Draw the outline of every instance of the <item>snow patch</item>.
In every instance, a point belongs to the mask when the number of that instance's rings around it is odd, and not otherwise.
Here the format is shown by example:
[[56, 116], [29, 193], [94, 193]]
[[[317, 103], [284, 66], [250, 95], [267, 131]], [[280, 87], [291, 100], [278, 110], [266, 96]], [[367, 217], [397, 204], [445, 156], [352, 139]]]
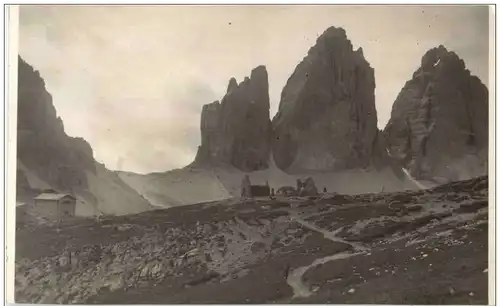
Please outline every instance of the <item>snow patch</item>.
[[417, 180], [411, 176], [408, 170], [409, 169], [403, 168], [402, 169], [407, 178], [421, 189], [427, 189], [427, 187], [422, 184]]

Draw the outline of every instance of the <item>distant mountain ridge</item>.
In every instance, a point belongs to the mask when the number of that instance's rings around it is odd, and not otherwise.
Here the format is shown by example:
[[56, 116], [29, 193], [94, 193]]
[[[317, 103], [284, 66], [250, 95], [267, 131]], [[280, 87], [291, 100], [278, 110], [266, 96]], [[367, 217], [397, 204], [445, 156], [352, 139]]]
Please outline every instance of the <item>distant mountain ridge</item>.
[[[145, 175], [121, 172], [120, 177], [145, 197], [160, 206], [173, 206], [218, 200], [239, 195], [239, 186], [244, 175], [249, 174], [252, 181], [268, 181], [271, 187], [294, 186], [296, 178], [312, 177], [320, 189], [342, 193], [355, 194], [431, 187], [441, 183], [487, 174], [487, 90], [477, 78], [471, 76], [458, 56], [442, 47], [430, 50], [422, 59], [422, 66], [405, 86], [395, 102], [389, 123], [383, 131], [378, 130], [375, 103], [375, 86], [374, 71], [364, 57], [362, 49], [354, 50], [343, 28], [330, 27], [318, 38], [316, 43], [296, 68], [283, 89], [277, 114], [269, 122], [269, 101], [266, 67], [259, 66], [240, 84], [232, 77], [229, 82], [227, 92], [221, 103], [217, 101], [203, 106], [200, 126], [202, 142], [194, 163], [182, 169]], [[439, 111], [441, 105], [452, 105], [446, 98], [446, 92], [459, 93], [463, 98], [460, 102], [470, 110], [466, 121], [463, 112]], [[423, 126], [429, 127], [430, 120], [437, 124], [435, 131], [442, 134], [438, 137], [421, 134]], [[435, 171], [423, 176], [419, 168], [425, 168], [420, 160], [437, 161], [433, 165]], [[420, 154], [425, 137], [434, 139], [423, 159]], [[446, 142], [455, 139], [461, 143], [454, 152], [446, 149]], [[458, 134], [464, 132], [474, 135], [474, 145], [465, 145], [466, 139]], [[453, 160], [446, 173], [439, 169], [447, 159]], [[432, 85], [443, 86], [441, 94], [431, 94]], [[429, 107], [429, 99], [434, 100], [433, 113], [425, 112]], [[439, 59], [443, 68], [433, 68]], [[410, 122], [411, 128], [405, 130], [405, 122]], [[447, 130], [444, 123], [453, 128]]]
[[[220, 165], [232, 166], [246, 172], [268, 169], [272, 159], [278, 169], [290, 174], [299, 174], [321, 172], [340, 172], [353, 170], [380, 171], [389, 168], [400, 181], [409, 173], [416, 179], [440, 183], [466, 179], [487, 173], [488, 111], [488, 90], [477, 77], [471, 76], [463, 61], [454, 53], [441, 46], [431, 49], [423, 56], [421, 66], [402, 90], [395, 102], [388, 125], [382, 132], [377, 127], [377, 111], [375, 107], [375, 81], [373, 69], [364, 57], [362, 49], [354, 50], [344, 28], [330, 27], [321, 35], [292, 73], [282, 92], [278, 111], [269, 125], [269, 100], [267, 74], [264, 66], [260, 66], [252, 72], [252, 78], [246, 78], [239, 86], [234, 78], [230, 80], [227, 94], [222, 101], [203, 106], [201, 124], [202, 144], [192, 166], [201, 167]], [[260, 71], [260, 79], [255, 83], [254, 71]]]

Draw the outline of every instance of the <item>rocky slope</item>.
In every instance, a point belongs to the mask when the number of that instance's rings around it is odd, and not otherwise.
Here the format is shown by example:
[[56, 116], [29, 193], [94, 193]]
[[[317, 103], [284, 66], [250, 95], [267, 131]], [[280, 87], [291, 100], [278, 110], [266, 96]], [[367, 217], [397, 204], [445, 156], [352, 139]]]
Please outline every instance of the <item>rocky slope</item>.
[[296, 186], [296, 180], [312, 177], [319, 190], [326, 188], [331, 191], [348, 194], [357, 194], [370, 192], [408, 190], [421, 188], [419, 186], [407, 178], [400, 179], [396, 178], [392, 169], [387, 168], [379, 171], [371, 171], [349, 170], [344, 171], [291, 174], [285, 172], [274, 166], [272, 160], [269, 168], [249, 173], [232, 167], [212, 167], [208, 168], [194, 167], [187, 167], [161, 173], [141, 174], [126, 172], [118, 172], [120, 178], [155, 206], [168, 207], [229, 199], [233, 197], [239, 198], [241, 193], [240, 187], [243, 177], [248, 174], [253, 184], [264, 184], [268, 182], [271, 188], [276, 190], [284, 186]]
[[226, 94], [221, 102], [217, 101], [203, 106], [201, 117], [201, 142], [194, 164], [201, 166], [211, 166], [223, 164], [231, 165], [243, 171], [253, 171], [263, 169], [268, 167], [270, 148], [271, 126], [269, 116], [269, 107], [268, 79], [267, 70], [263, 65], [252, 70], [251, 76], [239, 84], [232, 77], [229, 83]]
[[355, 51], [342, 28], [330, 27], [317, 40], [316, 45], [311, 48], [307, 55], [297, 67], [287, 82], [282, 92], [278, 112], [272, 122], [274, 131], [273, 142], [273, 156], [278, 167], [289, 172], [299, 172], [307, 170], [338, 170], [366, 168], [375, 165], [380, 167], [386, 166], [382, 160], [386, 152], [379, 136], [374, 92], [375, 88], [374, 71], [365, 59], [361, 48]]
[[86, 215], [99, 214], [117, 214], [136, 213], [151, 209], [151, 205], [134, 190], [122, 181], [116, 174], [94, 160], [92, 147], [83, 139], [70, 137], [65, 133], [62, 120], [57, 115], [53, 104], [51, 95], [46, 90], [44, 81], [38, 72], [32, 67], [19, 57], [18, 64], [18, 117], [17, 140], [17, 200], [30, 203], [33, 197], [42, 190], [51, 188], [61, 192], [69, 192], [78, 197], [77, 213]]
[[20, 227], [16, 234], [15, 303], [96, 303], [113, 304], [240, 303], [388, 304], [488, 304], [488, 178], [482, 178], [450, 184], [424, 191], [368, 194], [352, 196], [332, 194], [309, 198], [292, 198], [278, 197], [274, 200], [222, 201], [167, 209], [120, 217], [106, 217], [97, 222], [92, 220], [70, 221], [59, 226]]
[[443, 46], [429, 50], [422, 58], [421, 65], [402, 89], [393, 106], [391, 117], [384, 131], [390, 155], [396, 159], [418, 179], [453, 181], [468, 178], [487, 173], [488, 145], [488, 91], [484, 84], [467, 70], [463, 60]]
[[182, 205], [186, 205], [219, 200], [228, 199], [234, 196], [221, 181], [215, 168], [208, 169], [198, 168], [186, 168], [169, 171], [164, 173], [138, 174], [129, 172], [118, 172], [119, 177], [132, 188], [134, 189], [152, 204], [158, 207], [170, 207]]

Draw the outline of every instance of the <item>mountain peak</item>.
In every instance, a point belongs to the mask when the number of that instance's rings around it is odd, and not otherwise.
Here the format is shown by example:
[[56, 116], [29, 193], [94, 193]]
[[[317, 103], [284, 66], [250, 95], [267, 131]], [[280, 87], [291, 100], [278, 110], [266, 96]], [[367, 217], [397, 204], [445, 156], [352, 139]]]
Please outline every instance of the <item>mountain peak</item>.
[[478, 78], [471, 75], [464, 62], [456, 53], [447, 49], [442, 45], [429, 50], [422, 56], [421, 65], [414, 73], [412, 79], [407, 82], [394, 102], [390, 119], [384, 131], [392, 157], [400, 160], [404, 167], [408, 169], [414, 178], [433, 180], [443, 178], [451, 181], [465, 179], [485, 173], [487, 169], [488, 127], [488, 91]]
[[244, 171], [260, 170], [268, 167], [269, 158], [271, 126], [269, 116], [269, 106], [268, 77], [266, 67], [262, 65], [252, 69], [250, 76], [245, 77], [243, 82], [237, 85], [235, 79], [231, 78], [228, 87], [228, 93], [223, 97], [222, 102], [203, 106], [201, 121], [201, 142], [195, 160], [195, 165], [204, 166], [218, 164], [230, 165]]
[[382, 154], [373, 144], [378, 133], [374, 93], [375, 88], [374, 71], [362, 56], [362, 49], [354, 51], [344, 29], [332, 26], [322, 34], [303, 60], [296, 68], [283, 89], [278, 112], [273, 121], [275, 135], [273, 147], [274, 160], [277, 166], [283, 170], [298, 169], [295, 171], [310, 170], [334, 170], [363, 168], [371, 164], [374, 156]]
[[330, 27], [325, 30], [320, 37], [333, 37], [346, 38], [347, 40], [347, 35], [345, 29], [344, 29], [341, 27], [330, 26]]

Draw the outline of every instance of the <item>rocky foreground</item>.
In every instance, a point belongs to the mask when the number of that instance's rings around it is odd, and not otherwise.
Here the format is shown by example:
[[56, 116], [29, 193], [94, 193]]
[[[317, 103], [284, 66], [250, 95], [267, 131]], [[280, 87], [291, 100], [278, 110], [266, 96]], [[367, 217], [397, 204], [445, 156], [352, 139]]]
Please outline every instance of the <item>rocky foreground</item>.
[[15, 283], [16, 303], [97, 303], [114, 304], [217, 303], [320, 303], [457, 304], [488, 304], [488, 181], [487, 176], [466, 181], [441, 186], [428, 190], [350, 196], [330, 194], [314, 198], [287, 198], [244, 200], [235, 199], [147, 212], [130, 216], [108, 217], [97, 220], [72, 220], [59, 225], [38, 227], [26, 226], [18, 228], [16, 239], [16, 272]]

